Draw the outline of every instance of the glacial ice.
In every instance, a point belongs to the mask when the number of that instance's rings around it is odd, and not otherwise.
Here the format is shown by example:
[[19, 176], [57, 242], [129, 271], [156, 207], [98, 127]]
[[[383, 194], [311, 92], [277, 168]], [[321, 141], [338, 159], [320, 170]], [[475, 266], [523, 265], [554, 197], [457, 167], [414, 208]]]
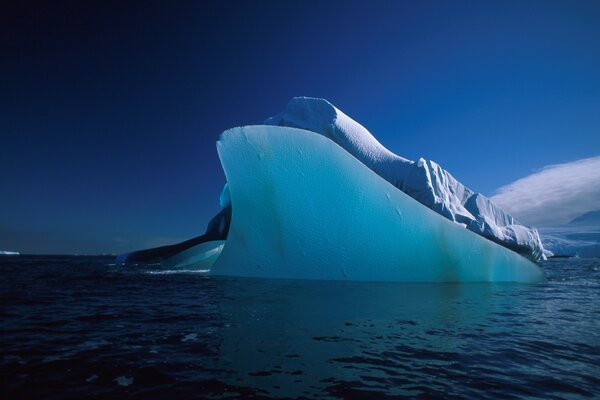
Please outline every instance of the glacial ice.
[[276, 278], [449, 282], [460, 281], [506, 281], [535, 282], [545, 279], [540, 269], [534, 262], [545, 258], [537, 230], [520, 224], [485, 197], [468, 189], [435, 162], [421, 159], [415, 162], [396, 155], [380, 144], [370, 132], [323, 99], [294, 98], [282, 113], [265, 121], [265, 125], [236, 128], [224, 132], [216, 144], [227, 180], [219, 199], [222, 209], [209, 223], [205, 234], [181, 243], [123, 254], [117, 258], [117, 263], [160, 261], [163, 267], [171, 269], [211, 269], [212, 274]]
[[[416, 201], [366, 166], [364, 162], [326, 137], [304, 129], [270, 126], [250, 126], [228, 130], [221, 135], [217, 147], [227, 180], [226, 197], [232, 210], [229, 232], [221, 253], [211, 270], [211, 274], [271, 278], [328, 279], [384, 281], [510, 281], [533, 282], [545, 279], [539, 267], [527, 258], [480, 236], [445, 218]], [[363, 157], [374, 154], [378, 144], [372, 143], [370, 148], [350, 135], [342, 136], [355, 148], [364, 148]]]
[[435, 162], [421, 158], [416, 163], [393, 153], [380, 144], [368, 130], [339, 110], [326, 100], [317, 98], [297, 97], [291, 100], [283, 112], [266, 120], [264, 124], [299, 128], [318, 133], [332, 140], [384, 179], [416, 200], [450, 220], [462, 225], [474, 232], [536, 261], [545, 259], [543, 248], [538, 232], [534, 229], [522, 225], [483, 195], [472, 191], [459, 182], [447, 171]]
[[549, 256], [562, 257], [580, 257], [585, 258], [596, 257], [600, 257], [600, 229], [585, 231], [578, 229], [559, 227], [550, 227], [548, 228], [541, 228], [542, 236], [544, 247], [547, 251]]
[[600, 210], [587, 212], [577, 217], [567, 224], [553, 227], [545, 227], [540, 229], [542, 241], [546, 250], [554, 256], [560, 256], [567, 257], [576, 256], [585, 258], [588, 257], [600, 257]]

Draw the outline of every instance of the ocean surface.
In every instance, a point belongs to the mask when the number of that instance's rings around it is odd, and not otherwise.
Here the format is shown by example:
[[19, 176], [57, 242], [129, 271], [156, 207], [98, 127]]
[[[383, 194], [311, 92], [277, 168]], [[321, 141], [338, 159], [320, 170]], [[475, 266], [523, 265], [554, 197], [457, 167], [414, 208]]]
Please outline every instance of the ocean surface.
[[165, 271], [156, 266], [118, 267], [111, 258], [81, 257], [4, 256], [0, 258], [0, 399], [70, 399], [302, 398], [384, 399], [389, 398], [600, 398], [600, 259], [553, 259], [543, 265], [548, 281], [542, 284], [424, 284], [324, 282], [215, 278], [199, 271]]

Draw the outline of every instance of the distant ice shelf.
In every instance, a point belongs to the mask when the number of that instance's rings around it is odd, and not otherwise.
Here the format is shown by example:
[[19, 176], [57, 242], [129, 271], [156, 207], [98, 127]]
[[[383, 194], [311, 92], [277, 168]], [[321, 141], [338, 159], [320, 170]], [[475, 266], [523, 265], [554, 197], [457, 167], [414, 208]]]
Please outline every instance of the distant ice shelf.
[[12, 251], [0, 250], [0, 255], [20, 255], [20, 253], [15, 251]]
[[551, 256], [567, 257], [600, 257], [600, 210], [588, 212], [574, 219], [569, 223], [561, 226], [551, 227], [545, 227], [540, 229], [543, 243], [545, 248]]

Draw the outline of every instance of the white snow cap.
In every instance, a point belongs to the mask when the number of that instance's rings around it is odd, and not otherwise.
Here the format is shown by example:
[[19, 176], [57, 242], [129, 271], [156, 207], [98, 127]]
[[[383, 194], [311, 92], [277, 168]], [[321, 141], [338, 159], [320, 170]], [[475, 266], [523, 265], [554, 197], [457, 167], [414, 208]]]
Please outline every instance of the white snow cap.
[[537, 230], [521, 224], [486, 197], [469, 189], [459, 182], [437, 163], [420, 158], [416, 163], [393, 153], [386, 148], [365, 128], [324, 99], [305, 97], [294, 97], [283, 112], [266, 120], [264, 124], [299, 128], [311, 131], [329, 138], [387, 181], [413, 198], [443, 216], [486, 238], [517, 252], [535, 261], [545, 260], [543, 247]]

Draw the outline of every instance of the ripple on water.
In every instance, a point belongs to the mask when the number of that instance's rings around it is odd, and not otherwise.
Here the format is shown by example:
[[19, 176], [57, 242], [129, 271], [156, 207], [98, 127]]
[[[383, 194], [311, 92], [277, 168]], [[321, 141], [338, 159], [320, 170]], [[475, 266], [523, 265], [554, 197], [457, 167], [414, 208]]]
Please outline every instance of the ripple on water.
[[60, 393], [63, 398], [167, 398], [197, 396], [221, 398], [228, 392], [232, 397], [379, 398], [417, 397], [430, 398], [571, 398], [600, 397], [600, 260], [551, 260], [543, 266], [549, 282], [537, 285], [491, 284], [413, 284], [283, 281], [215, 278], [202, 271], [161, 270], [158, 266], [141, 265], [125, 269], [103, 258], [16, 258], [0, 264], [0, 314], [3, 324], [0, 340], [0, 373], [3, 377], [3, 398], [46, 398], [48, 393]]

